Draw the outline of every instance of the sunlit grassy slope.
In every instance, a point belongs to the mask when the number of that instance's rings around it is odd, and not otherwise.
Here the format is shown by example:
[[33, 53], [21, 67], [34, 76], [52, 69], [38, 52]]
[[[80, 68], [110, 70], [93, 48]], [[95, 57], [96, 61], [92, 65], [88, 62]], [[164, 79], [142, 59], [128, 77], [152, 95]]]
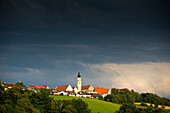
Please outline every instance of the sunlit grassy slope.
[[93, 113], [98, 113], [96, 112], [105, 113], [114, 113], [117, 109], [118, 111], [121, 105], [119, 104], [118, 104], [107, 102], [100, 100], [87, 98], [79, 97], [64, 96], [49, 96], [52, 97], [57, 100], [61, 99], [60, 100], [79, 99], [79, 98], [86, 102]]

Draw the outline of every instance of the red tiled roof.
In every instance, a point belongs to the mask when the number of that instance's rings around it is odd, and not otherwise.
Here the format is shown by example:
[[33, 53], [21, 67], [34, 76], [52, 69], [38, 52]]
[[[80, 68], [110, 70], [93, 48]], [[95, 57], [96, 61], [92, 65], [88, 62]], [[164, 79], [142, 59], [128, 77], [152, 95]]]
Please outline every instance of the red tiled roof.
[[82, 90], [87, 89], [92, 85], [85, 85], [87, 86], [82, 86], [81, 88]]
[[2, 85], [9, 87], [15, 86], [15, 83], [7, 83]]
[[46, 86], [27, 86], [27, 87], [40, 89], [42, 88], [46, 88]]
[[54, 89], [49, 89], [51, 93], [52, 92], [53, 92]]
[[69, 85], [65, 85], [63, 86], [57, 86], [56, 89], [58, 91], [66, 91], [66, 90]]
[[47, 87], [45, 86], [33, 86], [38, 89], [45, 88]]
[[33, 88], [34, 88], [34, 86], [28, 86], [26, 87]]
[[72, 88], [74, 89], [76, 87], [77, 89], [77, 86], [73, 86]]
[[57, 90], [55, 89], [49, 89], [51, 93], [52, 92], [57, 92]]
[[118, 89], [119, 93], [121, 91], [125, 91], [126, 90], [131, 91], [127, 88], [123, 88], [125, 89]]
[[110, 89], [106, 89], [103, 87], [96, 87], [95, 89], [94, 87], [94, 92], [98, 92], [98, 94], [108, 94], [109, 90]]

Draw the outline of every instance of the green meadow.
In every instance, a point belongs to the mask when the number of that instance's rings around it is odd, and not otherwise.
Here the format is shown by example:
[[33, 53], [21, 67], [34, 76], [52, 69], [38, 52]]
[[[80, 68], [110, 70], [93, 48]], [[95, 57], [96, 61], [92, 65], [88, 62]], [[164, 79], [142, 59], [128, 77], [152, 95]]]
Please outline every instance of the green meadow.
[[50, 95], [50, 97], [52, 97], [56, 100], [66, 100], [77, 99], [81, 99], [86, 102], [93, 113], [99, 113], [97, 112], [104, 113], [114, 113], [117, 109], [118, 111], [121, 105], [119, 104], [112, 103], [110, 102], [106, 102], [101, 100], [88, 98], [80, 97], [63, 96], [54, 96]]

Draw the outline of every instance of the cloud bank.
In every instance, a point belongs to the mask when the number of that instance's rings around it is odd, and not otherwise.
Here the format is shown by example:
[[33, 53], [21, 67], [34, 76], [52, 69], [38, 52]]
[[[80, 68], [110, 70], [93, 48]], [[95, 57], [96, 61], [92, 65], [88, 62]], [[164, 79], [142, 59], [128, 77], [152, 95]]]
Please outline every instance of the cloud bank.
[[63, 61], [59, 62], [56, 62], [56, 66], [54, 66], [54, 69], [35, 68], [25, 67], [8, 67], [10, 66], [4, 67], [0, 66], [0, 68], [4, 71], [0, 73], [2, 78], [5, 82], [11, 82], [18, 81], [19, 78], [22, 78], [23, 82], [27, 85], [33, 84], [36, 85], [40, 85], [44, 84], [49, 85], [51, 89], [57, 85], [63, 85], [67, 84], [76, 85], [76, 76], [78, 71], [80, 71], [82, 76], [83, 85], [86, 85], [91, 84], [95, 87], [116, 88], [127, 88], [132, 89], [140, 93], [145, 92], [155, 93], [159, 95], [159, 96], [170, 97], [169, 82], [170, 84], [170, 63], [156, 63], [150, 62], [140, 63], [122, 64], [114, 63], [92, 64], [87, 64], [80, 62], [72, 61]]
[[110, 82], [111, 83], [111, 87], [120, 88], [127, 88], [136, 90], [134, 91], [143, 92], [150, 92], [155, 93], [161, 96], [164, 96], [169, 97], [170, 95], [169, 85], [170, 81], [170, 63], [147, 63], [127, 64], [121, 64], [110, 63], [106, 64], [102, 64], [88, 65], [83, 65], [86, 66], [90, 69], [92, 73], [97, 74], [99, 79], [98, 81], [101, 81], [104, 85], [104, 81], [108, 86]]

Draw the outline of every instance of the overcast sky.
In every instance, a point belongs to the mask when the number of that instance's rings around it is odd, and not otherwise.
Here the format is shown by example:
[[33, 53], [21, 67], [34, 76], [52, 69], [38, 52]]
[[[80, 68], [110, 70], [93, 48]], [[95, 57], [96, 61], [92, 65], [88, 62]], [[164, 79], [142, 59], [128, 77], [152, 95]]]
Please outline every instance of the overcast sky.
[[0, 0], [0, 77], [3, 82], [7, 82], [14, 83], [18, 82], [19, 78], [27, 85], [47, 85], [51, 88], [55, 88], [56, 86], [70, 84], [75, 87], [76, 83], [76, 76], [78, 72], [81, 72], [83, 83], [83, 85], [91, 84], [95, 87], [116, 88], [128, 88], [140, 92], [149, 92], [156, 93], [162, 96], [170, 97], [170, 91], [167, 90], [170, 82], [170, 16], [169, 9], [170, 2], [167, 0], [106, 0], [52, 0]]

